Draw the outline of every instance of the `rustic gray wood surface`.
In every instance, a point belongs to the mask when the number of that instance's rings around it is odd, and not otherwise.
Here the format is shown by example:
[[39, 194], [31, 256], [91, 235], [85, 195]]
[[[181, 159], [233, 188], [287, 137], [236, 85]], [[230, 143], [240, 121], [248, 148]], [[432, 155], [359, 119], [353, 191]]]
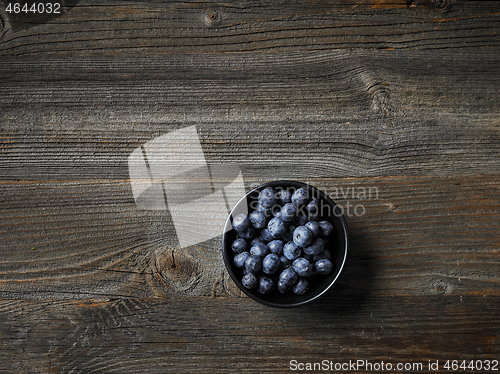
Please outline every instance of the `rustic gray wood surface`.
[[[63, 15], [40, 22], [21, 22], [0, 5], [0, 372], [10, 373], [235, 373], [290, 373], [292, 360], [302, 363], [365, 361], [424, 365], [385, 372], [429, 372], [429, 363], [439, 362], [438, 372], [452, 372], [444, 367], [447, 360], [500, 360], [500, 51], [500, 2], [449, 0], [419, 1], [371, 1], [211, 2], [119, 1], [100, 4], [84, 1], [66, 1]], [[284, 179], [304, 181], [333, 194], [340, 205], [363, 206], [363, 214], [346, 214], [352, 241], [348, 265], [338, 285], [319, 302], [289, 311], [265, 307], [242, 295], [229, 277], [222, 260], [220, 236], [187, 248], [180, 248], [170, 214], [139, 209], [134, 202], [127, 163], [129, 153], [155, 137], [192, 125], [196, 127], [207, 163], [235, 163], [241, 168], [247, 189], [268, 181]], [[358, 191], [377, 191], [371, 195], [358, 195]], [[375, 372], [367, 367], [356, 372]]]

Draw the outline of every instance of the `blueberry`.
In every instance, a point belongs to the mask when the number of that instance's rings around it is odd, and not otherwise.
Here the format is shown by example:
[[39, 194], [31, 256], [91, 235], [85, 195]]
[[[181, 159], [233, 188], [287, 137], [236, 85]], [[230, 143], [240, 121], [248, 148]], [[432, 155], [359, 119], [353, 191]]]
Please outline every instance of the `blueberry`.
[[252, 255], [256, 255], [261, 257], [265, 257], [269, 252], [269, 251], [266, 244], [261, 242], [257, 242], [255, 245], [250, 248], [250, 254]]
[[287, 259], [292, 261], [296, 259], [301, 256], [302, 251], [303, 250], [292, 241], [285, 243], [283, 250], [283, 254]]
[[263, 294], [268, 294], [272, 292], [274, 290], [275, 286], [274, 282], [271, 278], [267, 277], [263, 276], [265, 277], [260, 277], [258, 286], [257, 291]]
[[333, 227], [331, 223], [327, 221], [321, 221], [317, 223], [319, 223], [321, 230], [321, 237], [327, 237], [331, 235], [333, 231]]
[[280, 260], [281, 266], [283, 269], [288, 267], [292, 266], [292, 261], [287, 258], [283, 255], [281, 257], [280, 255]]
[[242, 281], [243, 286], [248, 289], [253, 289], [257, 287], [259, 282], [258, 283], [258, 279], [254, 274], [250, 273], [247, 273], [247, 274], [243, 276]]
[[313, 240], [309, 246], [303, 248], [304, 252], [305, 253], [311, 255], [316, 255], [320, 253], [324, 250], [324, 243], [322, 239], [321, 238], [317, 238]]
[[232, 249], [234, 253], [240, 253], [246, 250], [247, 244], [246, 240], [241, 238], [237, 239], [232, 243]]
[[307, 203], [308, 199], [308, 194], [306, 189], [304, 188], [298, 188], [293, 194], [291, 198], [292, 203], [299, 207], [304, 205]]
[[282, 271], [279, 276], [279, 281], [284, 283], [285, 285], [292, 286], [296, 284], [299, 279], [298, 275], [293, 268], [289, 267]]
[[248, 252], [241, 252], [235, 256], [233, 261], [236, 267], [240, 268], [244, 268], [245, 266], [245, 262], [250, 255], [250, 253]]
[[262, 267], [262, 258], [259, 256], [250, 254], [246, 260], [245, 261], [245, 267], [248, 271], [256, 273], [260, 271]]
[[305, 247], [309, 245], [311, 242], [313, 238], [313, 234], [312, 233], [307, 227], [303, 226], [298, 226], [294, 231], [293, 236], [293, 240], [296, 245], [301, 247]]
[[233, 227], [238, 233], [248, 231], [252, 226], [250, 219], [246, 215], [242, 214], [238, 214], [233, 218], [233, 222], [232, 223]]
[[261, 229], [266, 227], [268, 222], [268, 220], [264, 212], [260, 211], [253, 211], [249, 216], [249, 220], [250, 220], [253, 227], [257, 229]]
[[321, 231], [319, 224], [317, 221], [310, 221], [305, 224], [305, 226], [312, 232], [313, 236], [313, 237], [317, 237], [320, 235]]
[[321, 259], [326, 259], [330, 260], [331, 259], [331, 255], [329, 250], [325, 249], [320, 253], [316, 255], [313, 256], [313, 261], [316, 262], [320, 260]]
[[308, 291], [309, 287], [309, 282], [305, 279], [300, 279], [297, 283], [293, 288], [293, 292], [296, 294], [301, 295], [305, 294]]
[[314, 270], [313, 265], [307, 260], [304, 258], [300, 257], [293, 261], [292, 267], [295, 271], [300, 277], [309, 277], [312, 273]]
[[333, 267], [333, 265], [331, 261], [327, 259], [321, 259], [317, 261], [315, 265], [316, 268], [316, 272], [322, 275], [327, 275], [332, 271]]
[[271, 253], [279, 255], [282, 255], [283, 252], [283, 248], [284, 244], [282, 240], [274, 240], [267, 244], [267, 246], [268, 248]]
[[320, 203], [318, 199], [317, 198], [313, 198], [306, 206], [304, 210], [309, 221], [314, 221], [318, 219], [320, 215]]
[[278, 271], [280, 264], [280, 259], [278, 255], [274, 254], [268, 254], [264, 259], [262, 263], [262, 268], [263, 272], [270, 275], [275, 273]]
[[281, 205], [284, 205], [291, 202], [292, 193], [287, 189], [279, 189], [281, 190], [277, 191], [276, 196]]
[[271, 233], [269, 230], [270, 229], [265, 228], [260, 231], [261, 236], [265, 242], [269, 242], [274, 240], [276, 239]]
[[276, 238], [281, 237], [281, 235], [285, 233], [287, 230], [287, 224], [280, 218], [276, 218], [276, 217], [272, 219], [271, 219], [268, 224], [268, 229], [272, 236]]
[[275, 193], [273, 189], [269, 187], [267, 187], [262, 190], [259, 194], [258, 199], [260, 204], [267, 207], [271, 207], [275, 205], [276, 204], [276, 200]]
[[238, 232], [238, 234], [241, 238], [249, 240], [253, 238], [255, 234], [255, 229], [252, 227], [248, 228], [250, 229], [244, 231]]
[[295, 205], [291, 203], [286, 203], [281, 209], [281, 216], [282, 220], [289, 223], [294, 221], [295, 217], [296, 217], [297, 209]]

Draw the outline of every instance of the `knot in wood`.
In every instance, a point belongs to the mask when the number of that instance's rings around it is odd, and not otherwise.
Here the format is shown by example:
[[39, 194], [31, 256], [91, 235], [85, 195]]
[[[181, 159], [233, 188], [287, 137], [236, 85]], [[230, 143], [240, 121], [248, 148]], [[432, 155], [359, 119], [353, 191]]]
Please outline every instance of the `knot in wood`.
[[156, 264], [156, 270], [165, 286], [175, 292], [182, 292], [192, 288], [195, 286], [201, 276], [201, 270], [199, 262], [192, 256], [181, 250], [166, 249], [166, 250], [157, 253]]
[[213, 10], [208, 10], [204, 15], [204, 21], [205, 25], [210, 26], [215, 26], [219, 24], [221, 19], [221, 17], [219, 13], [217, 11]]

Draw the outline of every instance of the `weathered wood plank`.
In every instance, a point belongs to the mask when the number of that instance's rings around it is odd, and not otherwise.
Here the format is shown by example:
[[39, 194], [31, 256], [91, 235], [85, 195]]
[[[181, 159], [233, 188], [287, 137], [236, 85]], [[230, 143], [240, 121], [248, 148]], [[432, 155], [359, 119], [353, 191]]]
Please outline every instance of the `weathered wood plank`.
[[[0, 258], [1, 298], [42, 299], [46, 298], [139, 297], [166, 297], [172, 294], [191, 296], [240, 295], [225, 271], [221, 255], [220, 237], [180, 250], [169, 212], [140, 210], [135, 206], [128, 180], [97, 180], [84, 182], [3, 182], [0, 186], [2, 193]], [[470, 177], [389, 177], [328, 179], [302, 175], [300, 179], [322, 188], [343, 207], [352, 235], [352, 249], [348, 268], [336, 293], [359, 293], [368, 288], [378, 295], [470, 294], [499, 295], [500, 290], [498, 251], [500, 246], [498, 231], [500, 224], [499, 179], [497, 175], [478, 175]], [[269, 180], [285, 178], [291, 174], [270, 169], [259, 174], [245, 172], [247, 187]]]
[[489, 47], [500, 45], [498, 24], [499, 18], [499, 2], [458, 0], [454, 1], [351, 1], [289, 1], [285, 5], [271, 1], [255, 3], [242, 1], [223, 3], [210, 1], [200, 2], [117, 1], [98, 5], [90, 1], [80, 1], [66, 13], [44, 24], [26, 29], [17, 30], [10, 27], [7, 13], [2, 14], [4, 30], [0, 33], [0, 53], [19, 55], [43, 53], [131, 53], [210, 52], [307, 50], [364, 48], [369, 49], [409, 49]]
[[[290, 361], [307, 362], [365, 360], [375, 363], [423, 363], [423, 372], [429, 372], [427, 362], [439, 360], [440, 369], [432, 372], [447, 373], [443, 366], [446, 360], [499, 359], [500, 297], [466, 296], [376, 297], [345, 294], [341, 297], [328, 298], [304, 308], [292, 310], [279, 310], [261, 306], [250, 299], [205, 299], [174, 298], [160, 301], [139, 299], [106, 300], [82, 302], [48, 301], [0, 301], [0, 326], [3, 355], [0, 365], [3, 372], [34, 373], [40, 372], [131, 373], [191, 373], [195, 372], [218, 373], [290, 373]], [[397, 370], [388, 372], [416, 372], [420, 370]], [[360, 368], [359, 373], [371, 373], [375, 371]]]

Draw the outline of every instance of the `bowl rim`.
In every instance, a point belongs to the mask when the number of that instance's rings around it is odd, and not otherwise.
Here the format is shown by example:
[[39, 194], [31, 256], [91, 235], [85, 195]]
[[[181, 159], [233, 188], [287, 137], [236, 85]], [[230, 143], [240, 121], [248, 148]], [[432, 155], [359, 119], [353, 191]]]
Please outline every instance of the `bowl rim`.
[[289, 187], [293, 187], [311, 189], [315, 192], [317, 191], [335, 210], [339, 209], [337, 204], [323, 191], [317, 187], [303, 182], [290, 180], [278, 180], [265, 183], [254, 188], [247, 192], [231, 209], [226, 220], [222, 237], [222, 248], [225, 267], [233, 281], [239, 289], [252, 299], [260, 303], [271, 307], [284, 308], [291, 308], [300, 306], [311, 303], [324, 295], [335, 285], [345, 269], [349, 251], [350, 239], [347, 224], [343, 214], [333, 216], [340, 221], [342, 228], [342, 232], [344, 239], [344, 244], [342, 262], [334, 277], [328, 285], [319, 293], [302, 301], [289, 303], [282, 303], [272, 302], [261, 298], [250, 290], [247, 289], [241, 285], [233, 269], [233, 265], [229, 257], [227, 238], [230, 231], [233, 230], [231, 220], [234, 210], [242, 204], [248, 197], [257, 192], [262, 190], [267, 187], [276, 187], [280, 186]]

